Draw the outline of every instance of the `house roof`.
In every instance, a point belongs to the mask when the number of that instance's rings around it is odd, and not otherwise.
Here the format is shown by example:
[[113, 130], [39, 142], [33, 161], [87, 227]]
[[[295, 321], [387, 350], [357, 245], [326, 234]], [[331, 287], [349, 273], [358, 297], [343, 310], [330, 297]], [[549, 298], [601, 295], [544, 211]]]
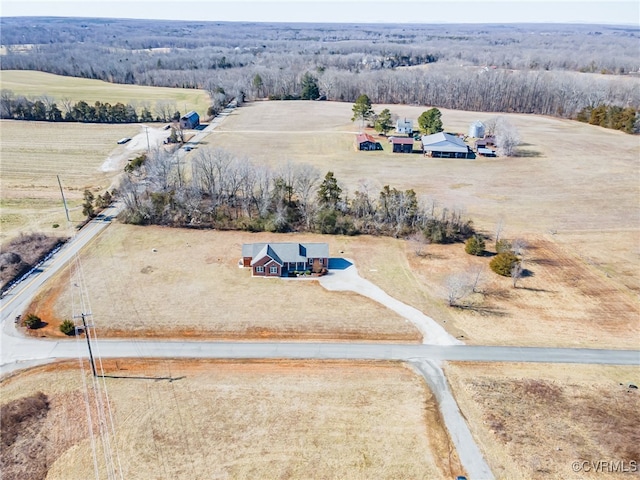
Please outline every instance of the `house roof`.
[[251, 265], [266, 256], [268, 256], [282, 266], [284, 263], [305, 262], [310, 258], [329, 258], [329, 248], [327, 243], [254, 243], [252, 244], [243, 244], [242, 249], [242, 257], [252, 257]]
[[407, 120], [406, 118], [403, 120], [398, 119], [396, 123], [396, 126], [400, 128], [412, 127], [413, 123], [413, 121], [411, 120]]
[[199, 115], [195, 111], [191, 111], [181, 117], [183, 119], [187, 119], [195, 117], [198, 117], [199, 119]]
[[441, 132], [430, 135], [426, 135], [421, 138], [424, 152], [425, 151], [456, 152], [465, 153], [469, 150], [464, 141], [457, 137], [457, 136], [442, 132]]
[[480, 148], [477, 149], [478, 153], [488, 155], [495, 154], [495, 153], [492, 149], [480, 147]]
[[411, 137], [389, 137], [389, 142], [393, 144], [409, 144], [413, 145], [415, 140]]
[[366, 142], [377, 143], [376, 141], [371, 135], [362, 133], [357, 135], [357, 143], [360, 144]]

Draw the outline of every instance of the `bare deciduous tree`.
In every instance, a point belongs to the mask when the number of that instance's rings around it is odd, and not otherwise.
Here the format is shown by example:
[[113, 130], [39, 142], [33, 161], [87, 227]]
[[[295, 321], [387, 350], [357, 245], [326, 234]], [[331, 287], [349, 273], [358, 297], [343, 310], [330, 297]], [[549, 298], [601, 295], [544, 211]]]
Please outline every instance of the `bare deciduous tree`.
[[466, 272], [451, 275], [446, 279], [447, 295], [447, 301], [449, 306], [460, 306], [460, 301], [472, 293], [473, 289], [468, 273]]
[[496, 125], [496, 140], [499, 156], [515, 156], [516, 147], [521, 143], [517, 129], [507, 120], [503, 117], [500, 117]]
[[513, 283], [513, 287], [516, 288], [517, 286], [518, 281], [523, 277], [523, 273], [524, 271], [522, 266], [522, 262], [516, 262], [513, 266], [510, 273], [511, 278]]

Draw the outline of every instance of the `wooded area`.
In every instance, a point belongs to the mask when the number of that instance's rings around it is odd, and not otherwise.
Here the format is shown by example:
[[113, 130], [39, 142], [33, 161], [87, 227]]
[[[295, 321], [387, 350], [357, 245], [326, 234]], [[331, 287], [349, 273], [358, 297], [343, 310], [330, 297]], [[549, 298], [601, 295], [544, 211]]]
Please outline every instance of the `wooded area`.
[[309, 77], [317, 78], [318, 94], [329, 100], [352, 102], [365, 92], [374, 103], [434, 105], [443, 108], [479, 111], [531, 113], [575, 118], [582, 109], [608, 105], [639, 111], [640, 105], [640, 78], [637, 54], [640, 44], [640, 30], [633, 27], [547, 24], [489, 25], [431, 25], [269, 24], [100, 19], [37, 18], [2, 18], [2, 43], [5, 47], [1, 69], [35, 70], [120, 83], [206, 89], [214, 99], [222, 93], [239, 98], [310, 98]]
[[[190, 172], [181, 164], [175, 162], [170, 154], [163, 150], [152, 151], [136, 170], [130, 172], [124, 178], [116, 195], [126, 205], [120, 219], [133, 224], [155, 224], [195, 228], [209, 228], [280, 232], [299, 231], [353, 235], [362, 233], [400, 237], [420, 232], [424, 242], [445, 243], [461, 241], [475, 233], [471, 221], [464, 218], [459, 211], [436, 207], [435, 201], [428, 205], [420, 203], [413, 189], [402, 191], [387, 185], [378, 194], [369, 191], [366, 184], [351, 194], [344, 189], [331, 171], [323, 177], [312, 165], [286, 163], [276, 170], [254, 164], [223, 149], [204, 149], [198, 152]], [[139, 181], [140, 177], [146, 179], [144, 188]]]

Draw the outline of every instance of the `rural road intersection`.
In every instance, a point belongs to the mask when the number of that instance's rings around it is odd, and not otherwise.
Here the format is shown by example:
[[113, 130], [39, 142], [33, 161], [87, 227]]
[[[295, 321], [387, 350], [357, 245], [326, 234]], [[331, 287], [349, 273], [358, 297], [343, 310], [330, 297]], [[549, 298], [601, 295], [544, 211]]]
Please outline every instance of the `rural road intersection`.
[[[424, 344], [356, 343], [159, 341], [134, 339], [126, 340], [101, 340], [94, 345], [95, 355], [102, 358], [180, 358], [269, 359], [317, 359], [392, 360], [408, 362], [424, 378], [436, 397], [445, 423], [463, 466], [470, 478], [493, 479], [491, 471], [473, 438], [449, 388], [443, 371], [440, 365], [441, 361], [526, 362], [640, 365], [640, 351], [557, 348], [480, 346], [463, 345], [434, 321], [418, 310], [395, 299], [370, 282], [360, 277], [353, 266], [323, 278], [321, 285], [330, 290], [350, 290], [374, 299], [413, 322], [423, 334]], [[111, 223], [120, 208], [116, 205], [106, 210], [96, 219], [90, 222], [55, 254], [14, 287], [3, 297], [0, 307], [0, 375], [54, 360], [88, 356], [84, 339], [68, 340], [48, 340], [23, 337], [16, 329], [13, 320], [17, 314], [21, 314], [44, 283], [75, 256], [92, 239]]]

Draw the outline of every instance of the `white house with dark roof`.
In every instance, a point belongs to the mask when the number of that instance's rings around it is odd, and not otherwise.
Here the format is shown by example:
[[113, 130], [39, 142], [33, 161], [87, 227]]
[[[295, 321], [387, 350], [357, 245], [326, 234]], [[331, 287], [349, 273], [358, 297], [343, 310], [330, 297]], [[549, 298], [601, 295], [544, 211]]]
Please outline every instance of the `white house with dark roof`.
[[474, 158], [474, 154], [464, 141], [457, 136], [442, 132], [433, 134], [422, 136], [422, 146], [424, 155], [439, 158]]
[[296, 272], [303, 272], [308, 271], [316, 275], [326, 273], [329, 260], [329, 245], [325, 243], [255, 243], [242, 245], [242, 266], [251, 267], [253, 276], [274, 277], [292, 276]]
[[413, 135], [413, 122], [412, 120], [408, 120], [405, 118], [403, 119], [398, 119], [396, 122], [395, 131], [399, 134]]

